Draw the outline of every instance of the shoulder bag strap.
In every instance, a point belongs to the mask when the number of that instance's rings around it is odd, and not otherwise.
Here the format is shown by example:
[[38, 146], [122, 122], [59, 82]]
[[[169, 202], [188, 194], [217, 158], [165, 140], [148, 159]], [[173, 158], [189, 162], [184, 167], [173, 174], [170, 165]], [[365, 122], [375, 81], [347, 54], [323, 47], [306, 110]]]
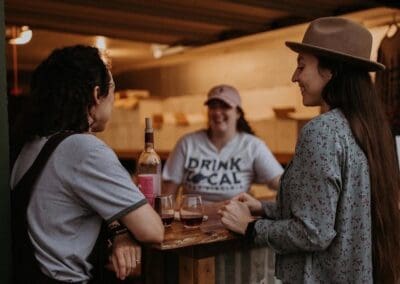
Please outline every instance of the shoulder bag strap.
[[45, 144], [41, 150], [38, 156], [31, 166], [15, 187], [14, 190], [22, 186], [26, 192], [27, 187], [31, 192], [33, 185], [43, 169], [49, 158], [58, 145], [66, 138], [77, 133], [71, 132], [62, 132], [56, 134], [49, 138], [49, 139]]
[[13, 261], [14, 283], [28, 283], [23, 279], [30, 279], [30, 283], [36, 283], [33, 281], [40, 273], [40, 269], [34, 255], [34, 251], [32, 243], [28, 235], [27, 213], [27, 209], [33, 188], [34, 184], [45, 166], [49, 158], [56, 148], [63, 140], [71, 135], [76, 134], [73, 132], [63, 132], [54, 135], [46, 142], [35, 161], [11, 192], [11, 209], [12, 223], [11, 221], [13, 239], [12, 243], [13, 255]]

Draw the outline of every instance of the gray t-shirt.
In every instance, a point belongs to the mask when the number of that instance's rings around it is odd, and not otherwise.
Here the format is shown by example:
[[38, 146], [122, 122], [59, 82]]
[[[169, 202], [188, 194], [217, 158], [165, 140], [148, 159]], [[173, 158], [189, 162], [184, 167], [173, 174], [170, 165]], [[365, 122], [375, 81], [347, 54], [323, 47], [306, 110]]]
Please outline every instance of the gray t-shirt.
[[276, 276], [285, 283], [373, 283], [370, 182], [368, 160], [356, 142], [347, 120], [339, 109], [334, 109], [314, 119], [303, 127], [296, 148], [295, 155], [282, 177], [277, 203], [263, 203], [267, 218], [257, 221], [255, 225], [255, 242], [260, 245], [268, 245], [277, 252], [276, 267]]
[[202, 194], [204, 201], [220, 201], [228, 199], [242, 192], [248, 192], [252, 182], [264, 184], [281, 174], [283, 170], [281, 166], [267, 147], [263, 141], [253, 135], [245, 133], [238, 133], [219, 151], [208, 138], [206, 130], [201, 130], [186, 135], [180, 139], [168, 159], [163, 170], [163, 179], [174, 182], [175, 184], [182, 185], [185, 193], [191, 193]]
[[[76, 134], [65, 139], [56, 149], [48, 161], [34, 188], [28, 208], [28, 232], [34, 246], [36, 257], [40, 264], [43, 273], [55, 279], [68, 282], [87, 281], [91, 276], [89, 271], [92, 267], [87, 259], [94, 246], [100, 230], [102, 219], [108, 222], [115, 220], [146, 203], [143, 195], [133, 183], [127, 171], [123, 168], [115, 154], [111, 149], [95, 136], [88, 134]], [[11, 177], [11, 187], [15, 186], [30, 166], [47, 140], [46, 138], [38, 138], [24, 146], [14, 166]]]

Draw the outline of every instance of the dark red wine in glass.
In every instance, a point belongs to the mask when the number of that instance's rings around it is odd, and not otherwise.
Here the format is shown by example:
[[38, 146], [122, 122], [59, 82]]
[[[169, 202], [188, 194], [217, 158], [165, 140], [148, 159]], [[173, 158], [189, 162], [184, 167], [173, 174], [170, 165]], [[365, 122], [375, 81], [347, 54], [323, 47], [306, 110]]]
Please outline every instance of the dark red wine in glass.
[[200, 226], [203, 220], [203, 215], [199, 215], [198, 214], [194, 215], [187, 215], [181, 216], [181, 221], [186, 228], [195, 228]]
[[174, 219], [174, 215], [172, 214], [162, 214], [161, 217], [164, 227], [165, 225], [166, 227], [171, 225]]

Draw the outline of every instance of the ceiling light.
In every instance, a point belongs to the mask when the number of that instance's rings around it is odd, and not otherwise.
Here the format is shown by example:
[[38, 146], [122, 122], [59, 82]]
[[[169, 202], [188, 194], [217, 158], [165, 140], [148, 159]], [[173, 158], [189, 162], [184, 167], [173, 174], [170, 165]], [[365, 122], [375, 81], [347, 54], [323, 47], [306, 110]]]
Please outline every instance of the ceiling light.
[[158, 44], [152, 44], [151, 46], [151, 50], [154, 58], [158, 59], [165, 56], [170, 55], [177, 54], [182, 52], [186, 49], [188, 48], [188, 47], [180, 45], [173, 46]]
[[98, 49], [102, 50], [106, 50], [107, 49], [106, 44], [106, 42], [105, 37], [101, 36], [96, 36], [96, 41], [95, 45]]
[[111, 70], [112, 67], [112, 60], [110, 56], [109, 51], [107, 48], [106, 42], [106, 38], [103, 36], [96, 36], [95, 39], [95, 47], [99, 49], [100, 55], [102, 59]]
[[169, 46], [167, 45], [157, 44], [153, 44], [151, 45], [151, 49], [153, 56], [153, 57], [157, 59], [162, 57], [163, 55], [163, 50], [167, 49]]
[[27, 26], [18, 27], [12, 26], [7, 32], [9, 40], [7, 41], [11, 44], [16, 45], [22, 45], [28, 43], [32, 38], [32, 30]]

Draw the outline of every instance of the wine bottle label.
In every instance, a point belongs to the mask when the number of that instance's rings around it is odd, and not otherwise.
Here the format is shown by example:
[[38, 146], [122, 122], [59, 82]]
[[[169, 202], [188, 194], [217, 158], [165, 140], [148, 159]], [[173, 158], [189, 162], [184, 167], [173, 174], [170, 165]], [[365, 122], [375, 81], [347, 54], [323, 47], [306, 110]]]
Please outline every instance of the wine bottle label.
[[138, 184], [141, 191], [144, 195], [152, 207], [154, 205], [155, 189], [156, 184], [157, 180], [157, 175], [155, 174], [139, 174], [138, 177]]

